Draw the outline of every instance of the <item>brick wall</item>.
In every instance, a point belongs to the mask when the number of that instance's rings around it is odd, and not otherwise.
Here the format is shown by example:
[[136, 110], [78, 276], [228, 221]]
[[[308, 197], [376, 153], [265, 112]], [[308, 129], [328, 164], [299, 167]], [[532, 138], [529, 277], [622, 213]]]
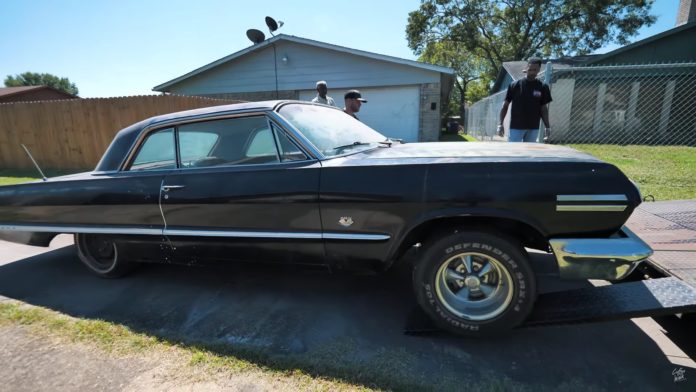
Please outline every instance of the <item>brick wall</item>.
[[696, 1], [692, 0], [681, 0], [679, 6], [677, 17], [677, 21], [676, 25], [679, 26], [689, 22], [696, 21]]
[[[438, 141], [440, 133], [441, 114], [440, 87], [440, 83], [431, 83], [420, 85], [419, 134], [419, 141], [425, 142]], [[435, 104], [435, 108], [431, 109], [433, 104]]]

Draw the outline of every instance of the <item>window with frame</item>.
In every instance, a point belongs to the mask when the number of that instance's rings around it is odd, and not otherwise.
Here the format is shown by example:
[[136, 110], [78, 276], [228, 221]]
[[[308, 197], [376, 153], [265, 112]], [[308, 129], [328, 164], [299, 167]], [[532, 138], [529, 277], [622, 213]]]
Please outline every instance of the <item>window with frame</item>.
[[306, 155], [292, 142], [282, 129], [280, 129], [276, 124], [272, 124], [273, 131], [274, 131], [279, 151], [279, 154], [282, 162], [297, 161], [302, 161], [308, 159]]
[[176, 159], [175, 148], [174, 129], [168, 128], [151, 133], [145, 140], [139, 150], [129, 170], [135, 171], [148, 170], [153, 170], [172, 169], [176, 168]]
[[280, 162], [277, 147], [268, 121], [265, 116], [253, 116], [200, 122], [182, 125], [178, 127], [181, 167], [206, 167], [224, 165], [244, 165], [274, 163]]

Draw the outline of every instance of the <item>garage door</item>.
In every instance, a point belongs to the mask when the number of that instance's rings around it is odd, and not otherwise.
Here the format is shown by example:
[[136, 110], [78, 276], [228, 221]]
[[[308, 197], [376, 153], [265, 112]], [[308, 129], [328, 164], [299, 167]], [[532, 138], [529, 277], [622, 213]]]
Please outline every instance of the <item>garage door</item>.
[[[362, 105], [361, 110], [357, 115], [361, 121], [388, 137], [401, 139], [415, 143], [418, 139], [419, 115], [419, 99], [420, 95], [418, 86], [406, 86], [404, 87], [364, 88], [359, 88], [363, 98], [367, 99], [368, 103]], [[343, 107], [343, 95], [346, 90], [330, 89], [328, 95], [334, 98], [338, 106]], [[300, 100], [312, 100], [316, 95], [316, 91], [312, 90], [300, 91]]]

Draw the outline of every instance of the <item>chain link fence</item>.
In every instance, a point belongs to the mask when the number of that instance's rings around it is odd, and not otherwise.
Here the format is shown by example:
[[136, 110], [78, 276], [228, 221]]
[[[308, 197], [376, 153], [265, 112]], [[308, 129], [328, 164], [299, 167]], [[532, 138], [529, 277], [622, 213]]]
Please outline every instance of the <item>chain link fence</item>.
[[[665, 200], [696, 199], [696, 105], [696, 62], [668, 64], [580, 67], [547, 64], [547, 73], [539, 76], [550, 86], [553, 100], [549, 105], [549, 115], [552, 128], [548, 143], [568, 145], [616, 165], [638, 184], [648, 200]], [[495, 134], [505, 94], [504, 90], [478, 102], [467, 109], [467, 133], [482, 141], [507, 141]]]
[[[550, 84], [553, 100], [549, 107], [552, 132], [549, 139], [549, 143], [560, 144], [636, 145], [669, 145], [696, 146], [696, 111], [693, 106], [696, 99], [696, 63], [579, 67], [552, 69], [549, 75], [539, 75]], [[478, 102], [467, 109], [467, 132], [482, 141], [505, 140], [494, 135], [505, 94], [504, 90]]]

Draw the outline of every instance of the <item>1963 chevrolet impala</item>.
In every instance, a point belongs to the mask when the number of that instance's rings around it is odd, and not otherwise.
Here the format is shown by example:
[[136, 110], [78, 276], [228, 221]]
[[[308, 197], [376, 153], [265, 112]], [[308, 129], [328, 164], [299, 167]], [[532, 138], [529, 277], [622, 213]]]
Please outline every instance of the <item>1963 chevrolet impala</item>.
[[205, 260], [263, 261], [326, 265], [333, 269], [384, 271], [401, 260], [408, 250], [415, 249], [413, 285], [419, 304], [439, 326], [459, 334], [480, 335], [502, 332], [523, 322], [536, 300], [535, 274], [525, 248], [554, 252], [561, 277], [572, 279], [622, 279], [653, 251], [622, 225], [642, 199], [637, 188], [616, 167], [569, 148], [535, 144], [481, 143], [403, 143], [391, 140], [339, 110], [320, 105], [290, 101], [237, 104], [170, 114], [144, 120], [119, 132], [94, 171], [25, 184], [0, 187], [0, 239], [45, 247], [57, 233], [74, 233], [80, 259], [90, 270], [103, 277], [119, 277], [139, 262], [194, 263]]

